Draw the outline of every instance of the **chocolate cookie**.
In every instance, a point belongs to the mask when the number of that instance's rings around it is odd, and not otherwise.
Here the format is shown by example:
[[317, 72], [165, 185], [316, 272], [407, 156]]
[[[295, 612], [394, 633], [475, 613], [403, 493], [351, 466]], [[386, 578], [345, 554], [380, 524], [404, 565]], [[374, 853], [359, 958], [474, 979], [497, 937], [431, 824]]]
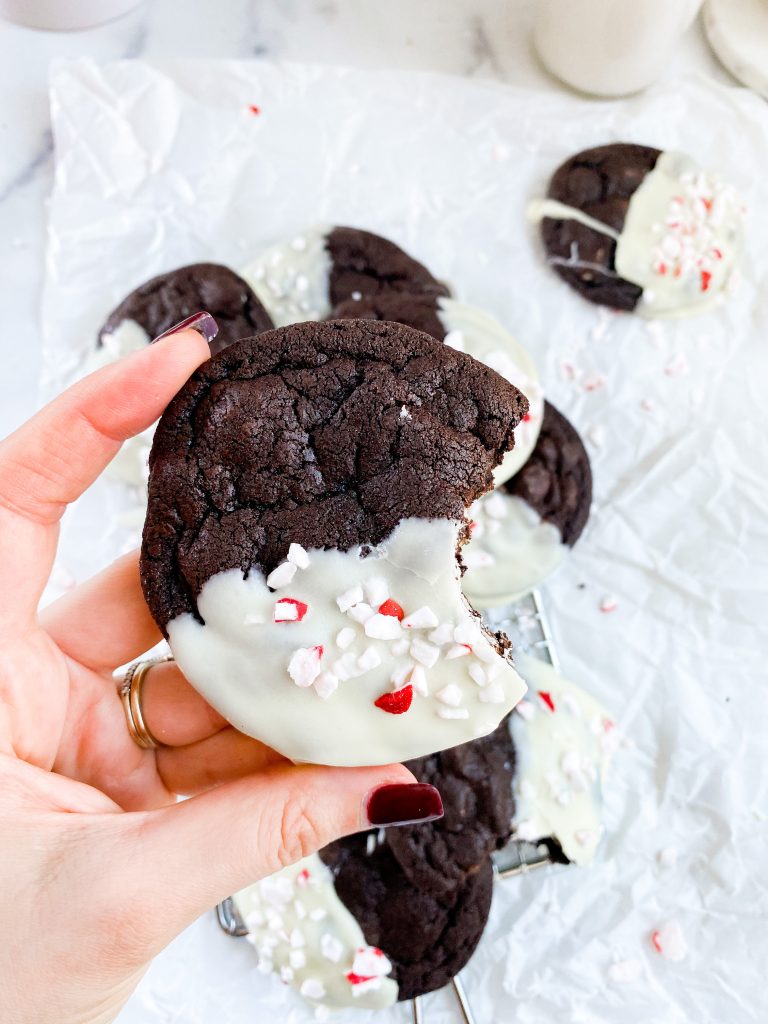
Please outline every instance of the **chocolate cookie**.
[[226, 266], [210, 263], [200, 263], [179, 268], [152, 278], [127, 296], [109, 316], [99, 333], [99, 344], [104, 345], [108, 339], [119, 347], [120, 333], [127, 330], [133, 341], [141, 330], [146, 337], [142, 340], [148, 342], [184, 319], [199, 311], [211, 312], [219, 327], [219, 332], [211, 346], [213, 354], [235, 341], [271, 329], [274, 325], [258, 298], [244, 280]]
[[398, 985], [398, 1000], [407, 1000], [441, 988], [465, 966], [478, 944], [490, 911], [493, 881], [493, 870], [489, 859], [484, 860], [475, 872], [467, 875], [449, 894], [439, 898], [411, 882], [385, 843], [369, 851], [368, 837], [357, 835], [333, 844], [322, 851], [321, 856], [333, 871], [337, 894], [359, 923], [367, 942], [381, 949], [392, 964], [392, 976]]
[[541, 233], [549, 264], [572, 287], [590, 301], [626, 312], [638, 308], [647, 316], [665, 316], [695, 313], [710, 308], [727, 290], [741, 245], [743, 206], [734, 190], [715, 175], [704, 172], [686, 155], [634, 144], [615, 143], [582, 151], [565, 162], [552, 176], [545, 201], [531, 205], [536, 217], [541, 220]]
[[328, 317], [334, 306], [347, 300], [362, 297], [405, 293], [415, 295], [446, 295], [450, 293], [446, 285], [434, 278], [424, 266], [386, 238], [358, 228], [317, 226], [288, 241], [280, 242], [268, 248], [243, 270], [243, 275], [269, 311], [276, 325], [281, 326], [306, 320], [318, 320]]
[[521, 498], [537, 512], [541, 518], [557, 527], [564, 543], [571, 548], [581, 535], [589, 516], [592, 497], [592, 477], [590, 461], [585, 447], [578, 433], [568, 420], [550, 402], [545, 402], [544, 418], [539, 438], [531, 456], [524, 466], [505, 486], [508, 492]]
[[497, 640], [486, 635], [461, 595], [456, 553], [465, 534], [464, 509], [491, 484], [492, 469], [512, 443], [514, 428], [528, 407], [518, 390], [481, 363], [403, 325], [362, 321], [296, 324], [229, 347], [195, 373], [161, 418], [150, 458], [149, 503], [141, 557], [142, 584], [150, 608], [187, 677], [230, 722], [293, 759], [338, 764], [376, 764], [427, 754], [492, 731], [521, 696], [522, 686]]
[[463, 582], [465, 592], [475, 607], [483, 609], [500, 606], [518, 599], [540, 583], [559, 566], [584, 529], [590, 512], [592, 493], [592, 478], [589, 457], [579, 435], [566, 418], [549, 403], [545, 401], [542, 427], [535, 447], [527, 462], [503, 487], [479, 499], [471, 508], [471, 539], [461, 553], [467, 570]]
[[480, 870], [491, 853], [505, 845], [511, 835], [514, 806], [512, 783], [515, 764], [515, 753], [508, 722], [504, 720], [494, 732], [483, 738], [409, 762], [407, 766], [419, 781], [429, 783], [439, 788], [444, 806], [444, 817], [428, 824], [398, 827], [386, 831], [384, 842], [411, 883], [436, 897], [443, 898], [465, 882], [466, 876]]
[[537, 368], [528, 352], [496, 319], [476, 307], [439, 295], [416, 295], [407, 293], [386, 292], [381, 294], [350, 299], [336, 306], [333, 313], [334, 318], [355, 317], [365, 319], [399, 322], [423, 331], [459, 350], [464, 351], [489, 366], [524, 393], [529, 403], [528, 413], [515, 430], [515, 445], [494, 472], [494, 483], [497, 487], [518, 471], [531, 454], [540, 430], [543, 413], [543, 396]]

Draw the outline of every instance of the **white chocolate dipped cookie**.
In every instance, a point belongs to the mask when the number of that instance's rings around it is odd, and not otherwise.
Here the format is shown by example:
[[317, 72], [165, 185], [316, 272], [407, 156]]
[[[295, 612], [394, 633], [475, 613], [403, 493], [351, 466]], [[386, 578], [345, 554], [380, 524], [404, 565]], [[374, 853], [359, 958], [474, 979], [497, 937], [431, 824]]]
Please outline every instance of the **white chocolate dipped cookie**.
[[188, 680], [236, 727], [294, 760], [343, 765], [390, 763], [447, 748], [492, 731], [525, 691], [499, 640], [486, 632], [462, 595], [457, 554], [466, 532], [465, 507], [487, 487], [528, 405], [518, 391], [486, 366], [403, 325], [355, 321], [298, 324], [231, 347], [202, 367], [169, 407], [156, 434], [150, 465], [150, 498], [142, 552], [142, 583], [150, 607]]
[[337, 896], [331, 872], [316, 853], [244, 889], [234, 896], [235, 905], [248, 930], [248, 939], [257, 951], [259, 971], [274, 974], [314, 1005], [335, 1009], [354, 1007], [362, 1009], [383, 1009], [397, 1001], [399, 987], [390, 977], [392, 964], [380, 949], [368, 945], [358, 922]]
[[284, 326], [308, 320], [319, 320], [327, 318], [335, 305], [348, 299], [384, 293], [448, 294], [448, 289], [431, 275], [428, 270], [392, 242], [376, 234], [356, 228], [321, 224], [309, 228], [294, 237], [280, 241], [266, 248], [242, 270], [242, 274], [270, 314], [276, 326]]
[[474, 607], [484, 610], [516, 601], [540, 584], [560, 565], [581, 534], [588, 519], [592, 494], [592, 479], [588, 454], [578, 434], [566, 418], [546, 401], [542, 426], [534, 451], [522, 469], [503, 487], [478, 499], [470, 509], [470, 541], [462, 550], [462, 560], [466, 568], [462, 584], [464, 592]]
[[564, 678], [550, 665], [528, 654], [516, 652], [516, 663], [530, 690], [526, 699], [520, 702], [513, 717], [512, 731], [517, 753], [515, 837], [528, 842], [552, 839], [568, 861], [583, 866], [592, 861], [602, 834], [602, 792], [609, 763], [617, 742], [617, 731], [613, 717], [577, 685]]
[[568, 160], [555, 173], [549, 185], [548, 198], [530, 203], [529, 217], [540, 225], [548, 262], [558, 274], [588, 300], [622, 310], [632, 310], [649, 317], [688, 316], [712, 310], [726, 299], [735, 284], [742, 245], [745, 208], [735, 189], [717, 174], [702, 169], [686, 154], [631, 144], [614, 143], [581, 152]]

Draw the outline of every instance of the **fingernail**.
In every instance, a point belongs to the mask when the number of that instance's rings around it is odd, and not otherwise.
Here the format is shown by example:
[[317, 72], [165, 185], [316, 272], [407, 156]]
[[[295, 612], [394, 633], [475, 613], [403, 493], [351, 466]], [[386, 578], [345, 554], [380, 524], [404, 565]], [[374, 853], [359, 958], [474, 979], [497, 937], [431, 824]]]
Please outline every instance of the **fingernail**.
[[201, 311], [190, 316], [168, 329], [153, 340], [153, 344], [169, 336], [177, 333], [185, 329], [195, 329], [209, 343], [217, 336], [219, 329], [217, 322], [209, 312]]
[[434, 820], [443, 816], [443, 803], [438, 791], [433, 785], [418, 783], [411, 784], [394, 784], [384, 785], [374, 790], [367, 799], [366, 814], [369, 824], [375, 826], [402, 825]]

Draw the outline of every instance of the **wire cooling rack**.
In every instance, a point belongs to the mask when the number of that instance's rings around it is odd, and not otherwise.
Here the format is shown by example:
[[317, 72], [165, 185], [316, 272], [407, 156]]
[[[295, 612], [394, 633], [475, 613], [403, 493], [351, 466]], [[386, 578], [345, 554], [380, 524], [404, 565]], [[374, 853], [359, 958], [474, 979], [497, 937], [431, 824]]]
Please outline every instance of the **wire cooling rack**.
[[[560, 671], [560, 661], [554, 645], [548, 618], [539, 590], [534, 591], [514, 604], [490, 613], [484, 619], [491, 629], [499, 629], [508, 635], [514, 647], [551, 664], [556, 671]], [[502, 884], [507, 880], [555, 862], [550, 849], [544, 842], [538, 844], [512, 839], [504, 848], [493, 855], [493, 867], [496, 884]], [[216, 907], [218, 924], [229, 936], [242, 937], [248, 935], [248, 929], [237, 911], [233, 899], [229, 897]], [[450, 983], [463, 1024], [477, 1024], [468, 992], [458, 974]], [[412, 1024], [428, 1024], [422, 996], [411, 1000]]]

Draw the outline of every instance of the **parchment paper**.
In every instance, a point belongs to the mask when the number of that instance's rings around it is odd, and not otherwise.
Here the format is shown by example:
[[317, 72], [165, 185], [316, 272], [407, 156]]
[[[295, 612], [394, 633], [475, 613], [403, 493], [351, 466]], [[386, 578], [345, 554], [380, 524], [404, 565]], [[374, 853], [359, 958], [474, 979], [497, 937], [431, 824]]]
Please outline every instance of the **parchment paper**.
[[[47, 354], [42, 392], [48, 397], [81, 371], [101, 320], [125, 293], [151, 275], [194, 260], [219, 260], [238, 268], [263, 245], [319, 221], [363, 226], [389, 235], [454, 286], [458, 297], [495, 313], [538, 359], [547, 396], [572, 419], [589, 443], [596, 479], [595, 514], [570, 560], [544, 590], [565, 672], [615, 712], [626, 740], [614, 763], [605, 812], [606, 836], [596, 865], [586, 870], [556, 866], [498, 885], [490, 925], [464, 977], [479, 1022], [742, 1023], [768, 1020], [765, 978], [768, 840], [766, 621], [768, 582], [768, 415], [768, 106], [746, 92], [691, 78], [629, 100], [601, 103], [446, 77], [255, 63], [95, 64], [85, 61], [57, 68], [52, 94], [57, 159], [43, 315]], [[523, 209], [563, 158], [581, 148], [615, 139], [685, 150], [739, 185], [750, 208], [743, 282], [732, 302], [714, 315], [660, 325], [601, 311], [580, 299], [547, 270]], [[250, 947], [221, 935], [210, 915], [200, 921], [159, 957], [120, 1018], [121, 1024], [298, 1023], [313, 1017], [299, 998], [257, 972]], [[117, 485], [101, 482], [67, 518], [52, 594], [89, 574], [136, 539], [115, 520], [131, 502]], [[674, 964], [653, 951], [649, 933], [669, 921], [679, 922], [688, 946], [687, 958]], [[429, 1024], [460, 1020], [449, 996], [441, 992], [424, 1003]], [[410, 1020], [407, 1006], [377, 1017], [381, 1022]], [[678, 853], [675, 865], [662, 867], [657, 854], [670, 846]], [[608, 597], [618, 599], [616, 611], [599, 611]], [[370, 1016], [351, 1012], [343, 1020], [365, 1022]]]

